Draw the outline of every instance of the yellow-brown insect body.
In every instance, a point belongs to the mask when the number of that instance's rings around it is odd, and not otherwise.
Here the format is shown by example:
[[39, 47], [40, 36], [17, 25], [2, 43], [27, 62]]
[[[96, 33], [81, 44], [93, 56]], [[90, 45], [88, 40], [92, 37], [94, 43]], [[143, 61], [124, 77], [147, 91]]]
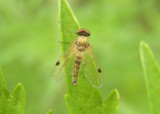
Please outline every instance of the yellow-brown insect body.
[[81, 52], [81, 51], [85, 51], [85, 50], [89, 45], [88, 41], [88, 37], [84, 36], [79, 36], [76, 41], [76, 45], [77, 49]]
[[83, 57], [83, 55], [85, 51], [88, 47], [89, 45], [88, 41], [88, 37], [84, 36], [79, 36], [76, 41], [75, 43], [75, 47], [77, 52], [76, 57], [74, 62], [74, 66], [73, 75], [72, 84], [75, 85], [77, 84], [78, 76], [79, 71], [81, 62]]
[[[70, 63], [74, 62], [74, 63], [72, 67], [74, 67], [72, 70], [73, 74], [72, 83], [74, 86], [78, 84], [77, 83], [80, 67], [82, 63], [83, 65], [83, 69], [82, 67], [83, 74], [88, 80], [95, 88], [99, 88], [102, 86], [103, 82], [102, 71], [100, 67], [95, 58], [95, 56], [92, 50], [92, 46], [88, 43], [89, 38], [88, 37], [90, 36], [90, 32], [86, 29], [82, 28], [75, 33], [80, 37], [75, 37], [75, 35], [73, 34], [76, 40], [75, 42], [71, 43], [71, 45], [69, 49], [65, 51], [61, 57], [58, 60], [55, 65], [52, 69], [52, 79], [56, 81], [60, 80], [66, 74], [64, 68], [66, 65], [72, 66], [71, 65]], [[70, 68], [66, 70], [70, 70], [71, 67], [67, 67], [65, 68]]]
[[78, 76], [79, 71], [82, 58], [81, 56], [76, 56], [74, 63], [74, 68], [73, 73], [72, 84], [75, 85], [77, 84]]

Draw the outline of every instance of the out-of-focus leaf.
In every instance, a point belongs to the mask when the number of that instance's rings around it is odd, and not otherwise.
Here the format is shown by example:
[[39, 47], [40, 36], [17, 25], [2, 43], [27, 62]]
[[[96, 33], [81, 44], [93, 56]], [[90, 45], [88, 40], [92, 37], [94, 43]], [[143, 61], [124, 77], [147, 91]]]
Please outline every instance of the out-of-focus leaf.
[[141, 42], [140, 48], [141, 60], [145, 76], [146, 83], [148, 94], [149, 101], [152, 114], [159, 114], [160, 112], [160, 72], [159, 67], [158, 67], [155, 59], [152, 53], [150, 48], [149, 47], [145, 42]]

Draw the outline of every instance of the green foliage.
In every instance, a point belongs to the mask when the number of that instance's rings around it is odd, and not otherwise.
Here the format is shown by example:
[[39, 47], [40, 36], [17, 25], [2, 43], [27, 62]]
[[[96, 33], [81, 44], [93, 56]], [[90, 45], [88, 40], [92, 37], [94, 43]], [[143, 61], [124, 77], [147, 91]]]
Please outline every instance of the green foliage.
[[[142, 76], [142, 71], [138, 53], [140, 40], [145, 40], [151, 44], [157, 57], [157, 61], [160, 61], [159, 45], [160, 41], [160, 36], [159, 32], [160, 28], [159, 24], [160, 10], [158, 0], [104, 0], [68, 0], [79, 21], [80, 25], [90, 30], [91, 34], [90, 42], [92, 44], [97, 57], [102, 66], [103, 74], [107, 74], [104, 77], [104, 82], [101, 91], [104, 100], [106, 93], [107, 93], [114, 88], [120, 89], [121, 97], [118, 113], [121, 114], [150, 114], [147, 99], [147, 93], [145, 89], [144, 79]], [[66, 91], [66, 85], [64, 82], [60, 83], [54, 83], [50, 77], [50, 71], [53, 65], [60, 55], [59, 37], [59, 31], [57, 28], [58, 22], [57, 15], [58, 13], [57, 8], [58, 8], [57, 3], [60, 0], [0, 0], [0, 65], [5, 73], [5, 79], [7, 83], [7, 87], [14, 91], [14, 87], [19, 81], [26, 86], [25, 87], [27, 99], [25, 109], [25, 114], [39, 114], [48, 112], [48, 108], [54, 108], [54, 113], [57, 114], [69, 113], [64, 100], [63, 99], [63, 95]], [[71, 23], [67, 25], [67, 23], [63, 23], [64, 26], [69, 29]], [[68, 36], [74, 39], [71, 34], [67, 32]], [[73, 24], [71, 28], [75, 25]], [[72, 29], [75, 33], [74, 29]]]
[[25, 102], [25, 91], [22, 84], [19, 83], [15, 88], [12, 94], [10, 95], [8, 90], [6, 84], [2, 75], [2, 72], [0, 68], [0, 114], [23, 114], [24, 110]]
[[[108, 97], [105, 103], [103, 103], [101, 96], [100, 91], [92, 86], [87, 79], [83, 76], [81, 72], [80, 73], [77, 86], [73, 86], [72, 83], [72, 77], [66, 70], [67, 78], [68, 93], [65, 97], [66, 103], [71, 113], [80, 114], [86, 114], [84, 113], [91, 114], [101, 113], [108, 114], [114, 114], [118, 111], [117, 110], [119, 99], [118, 91], [117, 90], [113, 90]], [[80, 26], [79, 25], [68, 4], [65, 0], [60, 0], [60, 13], [61, 31], [62, 41], [64, 42], [68, 42], [73, 41], [75, 40], [71, 33], [66, 30], [66, 28], [75, 33]], [[70, 46], [63, 44], [62, 43], [63, 51], [67, 49]], [[70, 66], [70, 70], [73, 70], [72, 67]]]
[[111, 92], [108, 96], [105, 102], [103, 107], [104, 109], [103, 110], [105, 111], [104, 114], [116, 114], [118, 109], [119, 95], [118, 91], [116, 89], [112, 91]]
[[149, 47], [146, 43], [142, 42], [141, 41], [140, 51], [141, 55], [141, 59], [143, 68], [145, 75], [146, 84], [148, 93], [149, 101], [151, 109], [152, 114], [159, 114], [160, 112], [160, 71], [158, 65], [157, 67], [157, 63]]

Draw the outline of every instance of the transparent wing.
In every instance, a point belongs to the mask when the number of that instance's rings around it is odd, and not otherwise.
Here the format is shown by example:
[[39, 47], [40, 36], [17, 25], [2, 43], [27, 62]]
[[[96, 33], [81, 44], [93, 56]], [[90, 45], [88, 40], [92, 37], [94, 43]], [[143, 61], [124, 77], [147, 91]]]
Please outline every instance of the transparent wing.
[[75, 51], [74, 50], [74, 46], [72, 43], [72, 46], [67, 50], [63, 53], [63, 54], [58, 60], [53, 67], [51, 71], [51, 76], [54, 81], [56, 81], [61, 80], [64, 76], [65, 78], [65, 67], [67, 67], [69, 65], [70, 61], [74, 61], [74, 56], [73, 58]]
[[92, 50], [90, 46], [89, 48], [84, 55], [83, 60], [84, 65], [82, 67], [83, 74], [95, 88], [101, 88], [101, 87], [103, 83], [102, 71], [98, 63]]

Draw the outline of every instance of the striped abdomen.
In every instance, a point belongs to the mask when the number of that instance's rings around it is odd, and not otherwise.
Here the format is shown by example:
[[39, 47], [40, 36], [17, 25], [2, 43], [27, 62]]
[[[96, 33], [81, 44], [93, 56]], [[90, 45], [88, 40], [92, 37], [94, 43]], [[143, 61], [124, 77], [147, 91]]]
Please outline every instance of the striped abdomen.
[[82, 58], [83, 57], [78, 56], [75, 58], [74, 65], [73, 76], [72, 80], [72, 84], [75, 85], [77, 84], [78, 76], [79, 71]]

